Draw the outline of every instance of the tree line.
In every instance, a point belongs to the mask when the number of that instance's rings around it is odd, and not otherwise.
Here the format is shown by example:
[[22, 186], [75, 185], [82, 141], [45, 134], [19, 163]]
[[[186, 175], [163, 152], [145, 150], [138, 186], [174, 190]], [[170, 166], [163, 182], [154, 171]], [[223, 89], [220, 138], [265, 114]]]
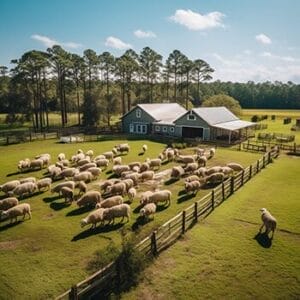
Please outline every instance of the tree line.
[[11, 70], [4, 66], [0, 67], [0, 112], [5, 112], [13, 115], [17, 113], [23, 114], [26, 119], [31, 120], [34, 128], [39, 129], [49, 126], [48, 114], [52, 111], [60, 111], [61, 121], [62, 126], [66, 126], [68, 122], [68, 112], [76, 112], [78, 116], [78, 124], [87, 126], [99, 124], [100, 116], [109, 126], [113, 115], [127, 113], [136, 103], [152, 103], [166, 101], [179, 103], [188, 108], [192, 106], [200, 106], [203, 101], [211, 96], [222, 93], [235, 98], [243, 108], [300, 108], [300, 86], [292, 83], [268, 82], [255, 84], [254, 82], [242, 83], [222, 82], [218, 81], [210, 82], [214, 70], [207, 62], [201, 59], [192, 60], [178, 50], [172, 51], [164, 63], [161, 55], [149, 47], [144, 47], [139, 54], [131, 49], [124, 52], [119, 58], [108, 52], [98, 54], [92, 49], [85, 50], [82, 56], [67, 51], [57, 44], [45, 51], [32, 50], [25, 53], [19, 58], [11, 61], [14, 66]]

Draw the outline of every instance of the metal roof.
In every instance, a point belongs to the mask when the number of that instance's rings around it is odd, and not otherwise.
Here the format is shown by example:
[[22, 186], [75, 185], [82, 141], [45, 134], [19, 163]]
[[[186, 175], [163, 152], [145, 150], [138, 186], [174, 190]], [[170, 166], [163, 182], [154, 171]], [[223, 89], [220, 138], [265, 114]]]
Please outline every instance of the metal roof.
[[253, 126], [256, 124], [251, 122], [240, 120], [233, 120], [235, 121], [231, 121], [222, 123], [215, 124], [214, 127], [224, 129], [229, 130], [231, 131], [240, 129]]
[[221, 123], [229, 122], [239, 120], [239, 118], [237, 117], [230, 111], [225, 107], [202, 107], [198, 108], [195, 108], [191, 110], [210, 125], [214, 126], [215, 125]]

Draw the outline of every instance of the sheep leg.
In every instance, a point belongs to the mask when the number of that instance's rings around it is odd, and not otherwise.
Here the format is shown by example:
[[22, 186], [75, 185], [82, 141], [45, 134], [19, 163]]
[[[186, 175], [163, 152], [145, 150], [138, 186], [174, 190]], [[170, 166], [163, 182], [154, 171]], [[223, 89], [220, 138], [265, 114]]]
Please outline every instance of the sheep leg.
[[263, 223], [259, 230], [259, 232], [261, 232], [264, 226], [264, 223]]

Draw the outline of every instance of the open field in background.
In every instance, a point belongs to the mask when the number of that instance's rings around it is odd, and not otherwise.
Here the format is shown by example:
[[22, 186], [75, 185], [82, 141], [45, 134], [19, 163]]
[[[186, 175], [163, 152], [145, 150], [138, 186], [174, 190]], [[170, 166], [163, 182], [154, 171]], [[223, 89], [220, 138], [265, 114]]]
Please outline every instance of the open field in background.
[[[133, 231], [142, 238], [186, 207], [210, 191], [208, 190], [200, 190], [196, 198], [188, 198], [182, 193], [183, 187], [183, 180], [165, 186], [163, 180], [169, 179], [168, 172], [162, 172], [171, 168], [175, 163], [169, 163], [162, 166], [160, 180], [148, 184], [139, 184], [138, 193], [156, 186], [163, 189], [167, 188], [172, 191], [172, 205], [167, 208], [161, 207], [156, 215], [155, 220], [143, 225], [137, 222], [139, 207], [139, 198], [135, 199], [131, 205], [133, 212], [129, 223], [123, 225], [116, 222], [114, 226], [99, 227], [94, 231], [79, 226], [80, 220], [88, 214], [88, 210], [78, 209], [75, 203], [65, 205], [64, 200], [49, 192], [39, 193], [20, 201], [31, 203], [33, 218], [10, 226], [7, 221], [0, 222], [0, 285], [1, 297], [8, 298], [18, 298], [26, 296], [28, 298], [51, 298], [68, 289], [72, 285], [82, 280], [89, 274], [88, 263], [93, 259], [95, 251], [104, 249], [112, 243], [116, 246], [120, 246], [120, 235], [119, 230], [123, 227], [129, 231]], [[115, 141], [75, 144], [59, 144], [52, 140], [36, 142], [0, 147], [0, 183], [17, 178], [32, 176], [43, 178], [45, 170], [19, 174], [16, 166], [18, 161], [26, 157], [31, 158], [40, 153], [51, 153], [53, 163], [59, 153], [64, 152], [69, 158], [80, 148], [85, 151], [92, 148], [96, 155], [109, 150], [115, 145], [124, 141]], [[165, 146], [164, 144], [140, 140], [142, 141], [128, 141], [132, 149], [128, 155], [122, 156], [124, 163], [135, 161], [143, 161], [148, 157], [152, 158], [157, 156]], [[209, 166], [222, 164], [235, 161], [247, 166], [260, 158], [261, 154], [238, 152], [234, 150], [218, 148], [215, 157], [209, 161]], [[148, 144], [148, 152], [144, 155], [139, 155], [143, 143]], [[101, 180], [111, 176], [110, 167], [101, 176]], [[88, 187], [98, 189], [100, 181], [95, 181]], [[191, 153], [192, 149], [184, 149], [182, 153]], [[28, 272], [28, 276], [24, 275]]]
[[[283, 154], [277, 160], [239, 190], [203, 221], [190, 230], [184, 237], [157, 258], [154, 263], [143, 272], [140, 284], [130, 292], [123, 295], [122, 299], [258, 299], [300, 299], [300, 224], [299, 179], [300, 157], [288, 157]], [[257, 235], [261, 222], [259, 208], [267, 207], [278, 220], [278, 227], [272, 242], [263, 237]]]

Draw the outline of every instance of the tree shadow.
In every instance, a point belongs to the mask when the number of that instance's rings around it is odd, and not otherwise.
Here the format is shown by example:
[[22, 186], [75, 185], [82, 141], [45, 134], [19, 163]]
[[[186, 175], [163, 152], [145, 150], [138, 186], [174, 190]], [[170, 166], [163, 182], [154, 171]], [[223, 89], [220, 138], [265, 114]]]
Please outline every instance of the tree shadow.
[[87, 212], [91, 210], [93, 208], [89, 206], [82, 206], [84, 207], [80, 207], [71, 211], [66, 214], [66, 216], [76, 216]]
[[112, 231], [119, 229], [124, 226], [124, 223], [116, 223], [118, 224], [109, 225], [107, 224], [103, 226], [98, 226], [94, 229], [92, 229], [90, 228], [74, 236], [71, 241], [73, 242], [76, 241], [87, 238], [94, 235], [102, 233], [104, 233]]
[[51, 197], [47, 197], [43, 198], [43, 200], [45, 203], [49, 203], [59, 199], [63, 196], [57, 195], [57, 196]]
[[195, 197], [197, 195], [195, 194], [186, 194], [182, 196], [177, 199], [177, 202], [178, 204], [191, 199]]
[[[0, 227], [0, 232], [4, 231], [17, 225], [23, 222], [23, 220], [19, 220], [19, 221], [13, 223], [9, 223], [5, 225]], [[3, 221], [5, 221], [4, 219]]]
[[166, 185], [170, 185], [174, 183], [180, 179], [175, 178], [171, 178], [167, 180], [163, 183]]
[[52, 209], [56, 211], [57, 211], [70, 206], [71, 204], [71, 202], [51, 202], [50, 207]]
[[140, 227], [148, 223], [153, 221], [153, 218], [148, 218], [148, 219], [142, 216], [139, 216], [136, 220], [132, 225], [132, 231], [137, 231], [139, 228]]
[[264, 248], [270, 248], [272, 245], [272, 238], [270, 238], [266, 232], [260, 233], [262, 232], [258, 232], [255, 236], [254, 238], [258, 243], [258, 244]]

